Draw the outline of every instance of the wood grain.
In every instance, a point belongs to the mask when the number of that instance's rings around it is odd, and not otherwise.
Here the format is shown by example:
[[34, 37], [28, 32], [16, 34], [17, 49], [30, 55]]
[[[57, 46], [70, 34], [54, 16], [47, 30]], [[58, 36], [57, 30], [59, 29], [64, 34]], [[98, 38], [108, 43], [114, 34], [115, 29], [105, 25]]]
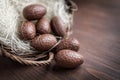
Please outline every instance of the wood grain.
[[[10, 60], [3, 57], [0, 57], [0, 80], [111, 80], [120, 80], [120, 1], [118, 0], [74, 0], [77, 4], [79, 9], [75, 14], [74, 19], [73, 34], [72, 36], [76, 37], [80, 42], [81, 48], [79, 52], [83, 55], [85, 60], [84, 64], [76, 69], [71, 70], [61, 69], [57, 67], [52, 64], [48, 66], [39, 67], [35, 66], [24, 66]], [[98, 77], [94, 75], [95, 73], [93, 72], [95, 72], [100, 76]], [[94, 71], [88, 71], [88, 69], [92, 70]]]

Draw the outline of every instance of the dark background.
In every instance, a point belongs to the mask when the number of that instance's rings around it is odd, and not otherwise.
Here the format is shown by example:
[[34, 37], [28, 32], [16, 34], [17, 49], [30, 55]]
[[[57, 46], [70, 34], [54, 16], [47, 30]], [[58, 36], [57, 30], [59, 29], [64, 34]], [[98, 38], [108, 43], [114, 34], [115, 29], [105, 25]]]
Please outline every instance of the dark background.
[[36, 67], [38, 66], [23, 66], [10, 60], [3, 57], [0, 57], [0, 80], [120, 80], [120, 0], [74, 0], [74, 2], [76, 2], [79, 8], [79, 10], [75, 13], [74, 17], [73, 36], [77, 38], [80, 42], [81, 47], [79, 52], [84, 56], [85, 60], [84, 64], [81, 66], [77, 68], [72, 70], [60, 69], [52, 65], [48, 66]]

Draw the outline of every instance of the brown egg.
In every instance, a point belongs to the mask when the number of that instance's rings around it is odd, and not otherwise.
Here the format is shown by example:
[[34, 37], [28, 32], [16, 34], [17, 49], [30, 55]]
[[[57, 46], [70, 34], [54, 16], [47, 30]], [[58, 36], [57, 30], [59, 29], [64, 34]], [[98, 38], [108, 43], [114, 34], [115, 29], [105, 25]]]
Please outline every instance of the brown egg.
[[76, 51], [78, 51], [80, 47], [78, 40], [74, 38], [67, 38], [69, 39], [64, 39], [60, 42], [61, 43], [56, 46], [56, 51], [58, 51], [64, 49], [68, 49]]
[[49, 21], [45, 18], [40, 19], [37, 23], [37, 29], [38, 33], [43, 34], [47, 34], [51, 32], [51, 29]]
[[34, 38], [31, 43], [31, 46], [40, 51], [46, 51], [53, 47], [57, 42], [57, 39], [55, 38], [56, 37], [50, 34], [43, 34], [41, 35], [40, 35]]
[[36, 31], [35, 26], [32, 22], [26, 21], [25, 23], [24, 21], [19, 29], [19, 32], [20, 38], [25, 40], [29, 40], [33, 39], [36, 35]]
[[57, 65], [63, 68], [75, 68], [82, 64], [84, 61], [83, 60], [83, 56], [81, 55], [77, 52], [70, 50], [62, 50], [58, 52], [55, 56], [55, 60]]
[[37, 20], [43, 17], [46, 13], [47, 12], [46, 7], [40, 4], [33, 4], [26, 6], [23, 10], [23, 16], [28, 20]]
[[60, 18], [62, 17], [56, 16], [52, 18], [51, 25], [52, 31], [58, 36], [64, 37], [67, 33], [66, 32], [66, 26], [62, 19]]

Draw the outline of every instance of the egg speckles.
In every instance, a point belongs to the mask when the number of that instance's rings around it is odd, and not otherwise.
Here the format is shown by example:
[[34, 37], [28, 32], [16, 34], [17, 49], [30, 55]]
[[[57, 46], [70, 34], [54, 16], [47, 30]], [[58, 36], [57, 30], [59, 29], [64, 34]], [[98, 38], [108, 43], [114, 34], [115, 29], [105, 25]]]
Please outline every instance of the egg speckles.
[[32, 46], [36, 49], [40, 51], [46, 51], [53, 47], [57, 42], [57, 39], [55, 38], [56, 37], [50, 34], [42, 34], [44, 35], [40, 35], [33, 39], [31, 43], [31, 47]]
[[82, 56], [77, 52], [70, 50], [62, 50], [60, 51], [56, 54], [55, 59], [57, 65], [63, 68], [73, 68], [77, 67], [83, 63], [83, 56]]
[[55, 35], [63, 37], [65, 37], [67, 33], [66, 30], [66, 25], [61, 18], [62, 17], [56, 16], [54, 16], [51, 21], [51, 27], [53, 31], [55, 34]]
[[23, 40], [28, 40], [33, 39], [36, 35], [36, 31], [35, 26], [32, 22], [26, 21], [24, 22], [23, 22], [19, 29], [19, 34], [20, 38], [25, 39]]
[[27, 6], [23, 9], [23, 16], [28, 20], [37, 20], [43, 17], [46, 13], [47, 12], [46, 7], [42, 6], [44, 5], [36, 4], [32, 4]]
[[56, 48], [56, 52], [57, 51], [64, 49], [68, 49], [76, 51], [78, 51], [80, 47], [78, 40], [74, 38], [69, 38], [67, 39], [63, 39], [60, 43]]
[[49, 21], [45, 18], [40, 19], [37, 23], [37, 27], [36, 25], [37, 31], [38, 33], [43, 34], [47, 34], [51, 33], [51, 27]]

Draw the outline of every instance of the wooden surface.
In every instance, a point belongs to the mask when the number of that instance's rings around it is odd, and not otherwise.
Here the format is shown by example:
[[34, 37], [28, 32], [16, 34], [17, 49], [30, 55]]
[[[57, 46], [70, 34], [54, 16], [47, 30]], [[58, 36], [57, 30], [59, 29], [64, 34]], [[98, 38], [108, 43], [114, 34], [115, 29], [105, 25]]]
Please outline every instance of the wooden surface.
[[74, 0], [77, 4], [79, 8], [78, 12], [75, 13], [74, 22], [73, 32], [73, 36], [77, 38], [80, 42], [81, 48], [79, 52], [84, 56], [85, 60], [84, 64], [76, 69], [71, 70], [61, 69], [58, 68], [53, 65], [40, 67], [34, 66], [23, 66], [8, 59], [1, 57], [0, 58], [0, 80], [120, 80], [120, 0]]

